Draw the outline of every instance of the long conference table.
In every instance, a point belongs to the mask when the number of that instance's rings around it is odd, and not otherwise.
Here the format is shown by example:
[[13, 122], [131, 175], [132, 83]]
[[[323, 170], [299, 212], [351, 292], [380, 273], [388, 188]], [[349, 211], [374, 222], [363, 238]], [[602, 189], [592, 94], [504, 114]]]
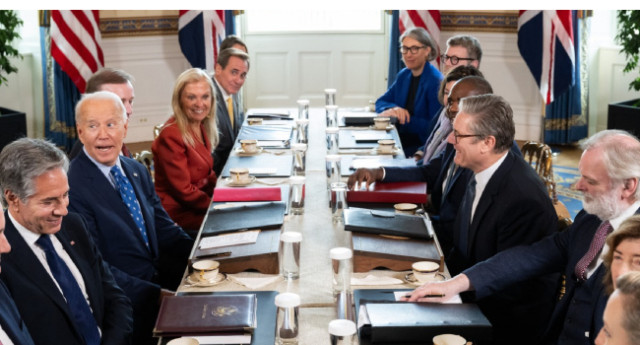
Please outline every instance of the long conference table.
[[[298, 294], [302, 300], [299, 310], [299, 344], [329, 344], [328, 323], [337, 317], [332, 288], [333, 275], [328, 251], [335, 247], [352, 247], [351, 231], [344, 231], [344, 224], [333, 224], [329, 201], [325, 163], [326, 149], [326, 138], [325, 134], [326, 120], [324, 108], [311, 108], [309, 116], [308, 139], [308, 148], [306, 154], [306, 174], [304, 215], [286, 215], [282, 229], [285, 232], [293, 231], [302, 233], [300, 272], [300, 277], [295, 280], [285, 280], [281, 278], [257, 290], [264, 291], [292, 292]], [[352, 285], [352, 289], [365, 289], [369, 288], [386, 289], [413, 289], [417, 286], [407, 283], [404, 279], [409, 271], [396, 271], [377, 269], [372, 272], [360, 273], [353, 273], [353, 277], [363, 278], [369, 274], [392, 277], [402, 280], [404, 284], [377, 286], [373, 285], [359, 286]], [[178, 289], [178, 293], [195, 293], [230, 291], [255, 291], [228, 279], [212, 287], [193, 287], [183, 282]], [[287, 179], [272, 177], [265, 180], [281, 181], [281, 185], [288, 185]], [[202, 227], [191, 255], [195, 252], [202, 235]], [[297, 109], [290, 109], [292, 116], [297, 119]], [[265, 276], [258, 273], [247, 273], [256, 277]], [[224, 183], [221, 177], [217, 183]], [[231, 155], [238, 155], [234, 150]], [[248, 126], [245, 119], [244, 126]]]

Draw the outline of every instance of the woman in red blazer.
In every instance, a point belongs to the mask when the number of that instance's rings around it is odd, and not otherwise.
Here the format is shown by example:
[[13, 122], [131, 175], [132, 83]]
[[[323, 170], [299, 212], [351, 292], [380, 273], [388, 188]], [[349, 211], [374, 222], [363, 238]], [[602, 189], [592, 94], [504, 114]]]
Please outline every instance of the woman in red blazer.
[[174, 221], [192, 236], [197, 233], [210, 204], [216, 180], [216, 175], [213, 170], [213, 162], [212, 151], [218, 143], [218, 136], [215, 118], [215, 95], [211, 78], [201, 69], [193, 68], [184, 72], [177, 78], [172, 97], [173, 115], [164, 125], [159, 135], [152, 144], [152, 149], [155, 168], [155, 187], [163, 206]]

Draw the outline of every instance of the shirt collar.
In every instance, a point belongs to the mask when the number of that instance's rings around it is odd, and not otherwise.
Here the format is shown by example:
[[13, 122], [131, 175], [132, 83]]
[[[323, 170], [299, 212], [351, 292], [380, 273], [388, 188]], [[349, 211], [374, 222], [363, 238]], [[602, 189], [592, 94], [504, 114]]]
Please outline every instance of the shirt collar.
[[488, 183], [492, 176], [502, 163], [505, 159], [509, 151], [506, 151], [499, 159], [486, 169], [479, 173], [475, 174], [476, 183], [477, 189], [483, 190]]
[[[114, 186], [114, 182], [111, 176], [110, 171], [113, 166], [108, 166], [98, 162], [92, 156], [87, 153], [86, 149], [83, 145], [83, 149], [86, 155], [89, 159], [94, 164], [111, 183]], [[115, 166], [119, 166], [118, 167], [123, 174], [124, 174], [121, 163], [119, 157], [116, 161]]]
[[618, 216], [614, 218], [609, 220], [613, 228], [614, 229], [620, 228], [619, 227], [623, 221], [632, 216], [640, 207], [640, 200], [638, 200], [625, 210]]
[[33, 232], [25, 227], [17, 221], [16, 221], [14, 217], [12, 216], [11, 211], [7, 212], [9, 219], [12, 223], [18, 232], [20, 234], [30, 247], [35, 246], [36, 241], [40, 238], [41, 234]]
[[218, 87], [218, 89], [222, 95], [225, 100], [226, 100], [230, 97], [231, 97], [225, 90], [217, 80], [217, 79], [214, 75], [214, 78], [213, 78], [215, 82]]

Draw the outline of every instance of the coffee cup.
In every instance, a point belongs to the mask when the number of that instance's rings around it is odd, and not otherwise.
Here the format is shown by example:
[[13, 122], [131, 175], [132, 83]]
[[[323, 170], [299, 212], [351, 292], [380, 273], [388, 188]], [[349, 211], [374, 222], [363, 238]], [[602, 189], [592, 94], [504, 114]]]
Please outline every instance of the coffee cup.
[[412, 268], [414, 276], [417, 281], [421, 283], [425, 283], [433, 280], [440, 267], [438, 263], [430, 261], [420, 261], [412, 264]]
[[242, 149], [245, 153], [255, 153], [258, 151], [257, 140], [253, 139], [243, 139], [245, 140], [240, 140], [240, 142]]
[[263, 123], [263, 119], [261, 118], [250, 118], [246, 120], [249, 125], [262, 125]]
[[219, 262], [214, 260], [210, 260], [206, 259], [207, 260], [200, 260], [192, 263], [192, 267], [194, 271], [194, 273], [198, 276], [200, 280], [208, 280], [215, 279], [219, 272]]
[[378, 140], [378, 151], [381, 153], [391, 153], [394, 151], [395, 145], [395, 140], [391, 139], [381, 139], [383, 140]]
[[466, 339], [458, 335], [452, 334], [441, 334], [441, 335], [434, 336], [432, 340], [434, 345], [465, 345], [467, 341], [466, 340]]
[[395, 213], [400, 214], [415, 215], [416, 212], [418, 207], [416, 204], [410, 203], [399, 203], [394, 205]]
[[375, 117], [374, 120], [374, 125], [376, 129], [387, 129], [390, 123], [390, 119], [389, 117], [381, 116], [379, 117]]
[[182, 338], [177, 338], [169, 341], [168, 343], [167, 341], [167, 345], [200, 345], [199, 341], [195, 338], [187, 337], [180, 337]]
[[230, 172], [232, 182], [242, 184], [247, 184], [251, 182], [251, 181], [248, 168], [232, 168], [229, 170]]

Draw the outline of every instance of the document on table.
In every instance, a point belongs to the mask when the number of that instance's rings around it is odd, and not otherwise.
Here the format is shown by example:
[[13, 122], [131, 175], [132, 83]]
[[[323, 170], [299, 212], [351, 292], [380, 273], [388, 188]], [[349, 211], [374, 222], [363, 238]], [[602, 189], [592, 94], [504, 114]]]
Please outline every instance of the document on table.
[[203, 238], [200, 242], [199, 247], [202, 250], [236, 245], [256, 243], [260, 230], [254, 230], [250, 231], [244, 231], [233, 233], [214, 236], [208, 237]]

